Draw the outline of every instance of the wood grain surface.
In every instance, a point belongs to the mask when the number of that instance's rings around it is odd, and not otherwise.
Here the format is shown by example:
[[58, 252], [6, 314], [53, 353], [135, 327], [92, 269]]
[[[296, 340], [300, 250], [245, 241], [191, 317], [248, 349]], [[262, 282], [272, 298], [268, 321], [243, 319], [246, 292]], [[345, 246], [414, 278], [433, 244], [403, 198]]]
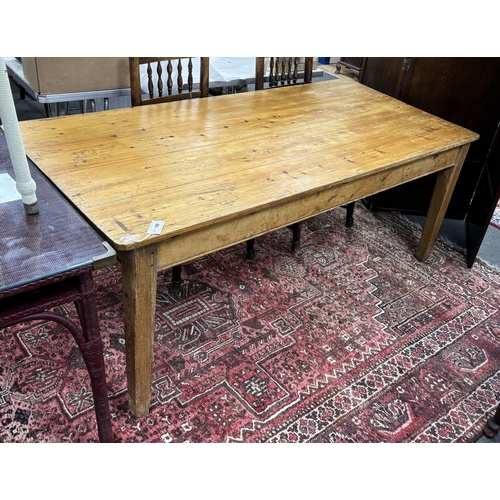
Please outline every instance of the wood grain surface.
[[[369, 179], [371, 175], [476, 140], [476, 134], [411, 107], [349, 80], [336, 80], [301, 86], [197, 100], [20, 123], [27, 154], [118, 249], [125, 250], [142, 244], [123, 238], [139, 239], [145, 236], [151, 220], [164, 220], [165, 226], [160, 238], [171, 238], [200, 227], [233, 218], [331, 187], [343, 185], [354, 180]], [[370, 181], [375, 192], [388, 187], [382, 182], [378, 188]], [[405, 182], [404, 176], [396, 182]]]

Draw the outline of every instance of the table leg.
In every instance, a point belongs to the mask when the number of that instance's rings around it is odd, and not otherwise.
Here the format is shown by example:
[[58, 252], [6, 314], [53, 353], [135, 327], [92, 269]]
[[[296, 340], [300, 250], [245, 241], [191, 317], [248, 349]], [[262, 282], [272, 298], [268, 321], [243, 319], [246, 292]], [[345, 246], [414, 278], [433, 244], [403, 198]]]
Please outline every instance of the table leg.
[[469, 144], [459, 148], [456, 161], [454, 165], [446, 169], [439, 172], [437, 178], [420, 241], [420, 243], [415, 255], [418, 260], [423, 261], [427, 260], [431, 252], [438, 234], [461, 169], [469, 148]]
[[129, 409], [134, 416], [140, 417], [149, 414], [152, 378], [154, 325], [157, 283], [157, 247], [153, 245], [118, 254], [122, 265], [123, 300], [127, 374]]

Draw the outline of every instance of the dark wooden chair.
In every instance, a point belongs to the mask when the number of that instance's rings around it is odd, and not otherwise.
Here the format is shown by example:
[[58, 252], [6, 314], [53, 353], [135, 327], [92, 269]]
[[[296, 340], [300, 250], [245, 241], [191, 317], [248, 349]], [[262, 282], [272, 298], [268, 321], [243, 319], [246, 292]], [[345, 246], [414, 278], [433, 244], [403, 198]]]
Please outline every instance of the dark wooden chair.
[[[198, 83], [194, 84], [193, 57], [129, 57], [129, 64], [132, 107], [197, 98], [209, 97], [209, 57], [199, 57], [199, 76]], [[172, 291], [180, 291], [182, 265], [172, 267]], [[145, 67], [147, 78], [147, 94], [142, 87], [141, 71]], [[157, 76], [152, 76], [154, 71]], [[187, 69], [187, 77], [185, 77]]]
[[[208, 97], [209, 83], [209, 58], [204, 57], [200, 58], [199, 83], [195, 86], [193, 72], [193, 57], [130, 57], [129, 61], [132, 107], [148, 104], [154, 104], [203, 97]], [[148, 90], [146, 94], [141, 86], [141, 67], [145, 67], [147, 75], [147, 83]], [[187, 69], [187, 80], [183, 79]]]
[[[256, 57], [255, 86], [255, 91], [292, 85], [312, 83], [313, 57], [307, 57], [302, 61], [297, 57], [271, 57], [266, 65], [266, 58], [262, 57]], [[292, 230], [292, 243], [291, 248], [292, 252], [298, 251], [300, 247], [300, 239], [302, 223], [296, 223], [288, 227]], [[247, 258], [251, 259], [255, 258], [255, 239], [247, 240]]]
[[312, 82], [313, 57], [306, 57], [302, 63], [298, 57], [273, 57], [269, 58], [269, 65], [266, 64], [266, 58], [262, 57], [256, 57], [256, 67], [255, 90], [262, 90], [266, 88], [272, 88], [280, 86], [302, 84]]

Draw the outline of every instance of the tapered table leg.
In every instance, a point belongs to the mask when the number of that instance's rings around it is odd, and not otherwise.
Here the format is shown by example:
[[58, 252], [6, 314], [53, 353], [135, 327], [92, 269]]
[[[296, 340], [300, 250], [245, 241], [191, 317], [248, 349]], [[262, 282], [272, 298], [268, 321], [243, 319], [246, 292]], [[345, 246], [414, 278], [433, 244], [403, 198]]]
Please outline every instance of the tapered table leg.
[[149, 413], [151, 391], [153, 358], [154, 322], [156, 300], [157, 282], [157, 249], [155, 244], [118, 254], [122, 264], [122, 271], [124, 318], [127, 375], [129, 408], [132, 414], [138, 417], [144, 416]]
[[455, 165], [439, 172], [437, 178], [420, 241], [420, 243], [415, 255], [418, 260], [423, 261], [427, 260], [431, 252], [440, 229], [445, 214], [464, 161], [470, 145], [468, 144], [459, 148]]

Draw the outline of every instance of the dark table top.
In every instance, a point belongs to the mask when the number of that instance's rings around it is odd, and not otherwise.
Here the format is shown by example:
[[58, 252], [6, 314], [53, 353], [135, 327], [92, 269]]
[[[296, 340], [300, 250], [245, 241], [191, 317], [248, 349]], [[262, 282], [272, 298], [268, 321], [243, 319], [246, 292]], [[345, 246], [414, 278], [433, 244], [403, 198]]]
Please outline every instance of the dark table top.
[[88, 224], [82, 217], [45, 177], [33, 163], [28, 159], [31, 175], [37, 186], [36, 191], [40, 213], [33, 215], [26, 215], [20, 195], [15, 192], [15, 177], [3, 130], [0, 130], [0, 291], [8, 289], [91, 264], [95, 267], [109, 264], [115, 261], [115, 252]]

